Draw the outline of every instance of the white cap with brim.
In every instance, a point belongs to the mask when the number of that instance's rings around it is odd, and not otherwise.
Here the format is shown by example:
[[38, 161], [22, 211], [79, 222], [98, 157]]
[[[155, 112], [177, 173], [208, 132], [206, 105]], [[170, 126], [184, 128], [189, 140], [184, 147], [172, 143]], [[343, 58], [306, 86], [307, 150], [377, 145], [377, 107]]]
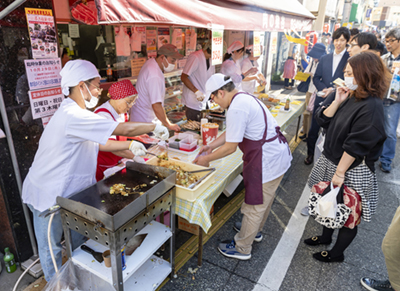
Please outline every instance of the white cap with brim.
[[238, 41], [235, 41], [228, 47], [227, 52], [230, 54], [232, 54], [232, 52], [242, 48], [244, 48], [244, 46], [242, 42]]
[[232, 81], [232, 79], [230, 78], [226, 80], [225, 79], [226, 76], [224, 74], [218, 73], [213, 75], [207, 80], [206, 85], [206, 98], [209, 99], [211, 94], [212, 93], [217, 90], [221, 88], [225, 85]]
[[81, 81], [86, 81], [97, 77], [101, 78], [96, 67], [90, 62], [85, 60], [71, 60], [73, 61], [68, 61], [60, 72], [61, 78], [61, 83], [62, 91], [65, 96], [69, 96], [70, 93], [68, 88], [77, 86]]

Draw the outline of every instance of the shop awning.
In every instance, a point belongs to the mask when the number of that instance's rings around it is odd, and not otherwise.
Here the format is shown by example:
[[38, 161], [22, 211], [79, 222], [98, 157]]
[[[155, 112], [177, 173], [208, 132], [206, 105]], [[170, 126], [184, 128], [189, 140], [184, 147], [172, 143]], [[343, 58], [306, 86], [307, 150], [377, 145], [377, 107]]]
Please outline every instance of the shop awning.
[[250, 31], [254, 30], [265, 31], [282, 31], [286, 29], [293, 29], [298, 31], [311, 30], [312, 21], [315, 17], [304, 7], [296, 0], [282, 0], [276, 1], [254, 0], [140, 0], [96, 0], [99, 24], [108, 24], [125, 23], [155, 25], [170, 25], [211, 28], [215, 26], [221, 26], [226, 30], [241, 30]]

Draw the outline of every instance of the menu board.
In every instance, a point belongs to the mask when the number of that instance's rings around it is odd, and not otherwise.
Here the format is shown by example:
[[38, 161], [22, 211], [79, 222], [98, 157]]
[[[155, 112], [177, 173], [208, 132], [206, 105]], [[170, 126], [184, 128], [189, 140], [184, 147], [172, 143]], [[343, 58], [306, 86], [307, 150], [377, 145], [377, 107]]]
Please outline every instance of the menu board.
[[64, 96], [62, 92], [61, 87], [56, 87], [58, 88], [53, 88], [33, 91], [29, 91], [30, 105], [31, 103], [32, 118], [35, 119], [53, 115], [60, 105], [64, 99]]
[[138, 58], [136, 59], [132, 59], [131, 62], [131, 70], [132, 76], [138, 76], [140, 71], [142, 67], [146, 61], [146, 58]]
[[58, 57], [57, 39], [55, 27], [54, 18], [51, 10], [47, 9], [25, 8], [26, 15], [30, 38], [32, 49], [32, 58], [54, 58]]

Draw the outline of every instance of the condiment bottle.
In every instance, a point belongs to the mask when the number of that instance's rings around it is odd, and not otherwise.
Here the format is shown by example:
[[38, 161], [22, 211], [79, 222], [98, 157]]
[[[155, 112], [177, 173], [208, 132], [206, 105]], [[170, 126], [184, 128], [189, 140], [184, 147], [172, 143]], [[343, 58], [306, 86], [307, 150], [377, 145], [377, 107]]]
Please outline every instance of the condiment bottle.
[[111, 68], [110, 65], [107, 65], [107, 71], [106, 69], [107, 78], [107, 82], [112, 82], [113, 80], [113, 73]]
[[201, 137], [201, 141], [203, 137], [203, 124], [204, 124], [208, 123], [208, 119], [206, 118], [202, 118], [201, 121], [200, 129]]
[[4, 259], [3, 259], [5, 263], [6, 270], [8, 273], [12, 273], [17, 270], [15, 269], [17, 268], [15, 263], [14, 256], [9, 250], [8, 246], [6, 249], [5, 247], [5, 254]]
[[287, 97], [286, 102], [284, 108], [285, 111], [288, 111], [290, 108], [290, 99], [291, 98]]

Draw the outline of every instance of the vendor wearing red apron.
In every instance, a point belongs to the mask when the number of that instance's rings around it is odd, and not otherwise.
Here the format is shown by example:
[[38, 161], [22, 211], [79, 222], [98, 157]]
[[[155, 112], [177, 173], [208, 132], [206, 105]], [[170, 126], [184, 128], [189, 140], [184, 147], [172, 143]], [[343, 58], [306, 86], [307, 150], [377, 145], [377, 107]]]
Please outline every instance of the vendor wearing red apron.
[[[128, 112], [133, 105], [135, 104], [138, 94], [135, 88], [129, 80], [124, 80], [112, 84], [108, 93], [110, 100], [103, 104], [94, 111], [97, 114], [120, 123], [129, 121]], [[99, 151], [97, 162], [96, 179], [98, 182], [104, 178], [104, 171], [119, 164], [122, 158], [132, 159], [133, 155], [131, 151], [125, 150], [126, 151], [110, 152]], [[112, 135], [109, 140], [125, 141], [128, 139], [123, 136], [118, 136]]]
[[209, 78], [206, 84], [207, 96], [227, 111], [226, 120], [227, 127], [226, 132], [209, 145], [202, 148], [200, 154], [204, 152], [208, 155], [199, 156], [194, 162], [199, 165], [208, 166], [211, 161], [216, 160], [234, 153], [238, 146], [243, 153], [243, 176], [246, 193], [244, 202], [241, 209], [243, 216], [242, 222], [237, 222], [234, 227], [238, 232], [232, 241], [220, 243], [218, 249], [225, 256], [242, 260], [247, 260], [251, 258], [252, 244], [254, 240], [261, 241], [262, 237], [261, 232], [268, 216], [275, 196], [275, 192], [279, 185], [283, 176], [290, 166], [292, 158], [289, 147], [276, 122], [265, 105], [253, 96], [244, 92], [239, 92], [230, 78], [222, 74], [216, 74]]

